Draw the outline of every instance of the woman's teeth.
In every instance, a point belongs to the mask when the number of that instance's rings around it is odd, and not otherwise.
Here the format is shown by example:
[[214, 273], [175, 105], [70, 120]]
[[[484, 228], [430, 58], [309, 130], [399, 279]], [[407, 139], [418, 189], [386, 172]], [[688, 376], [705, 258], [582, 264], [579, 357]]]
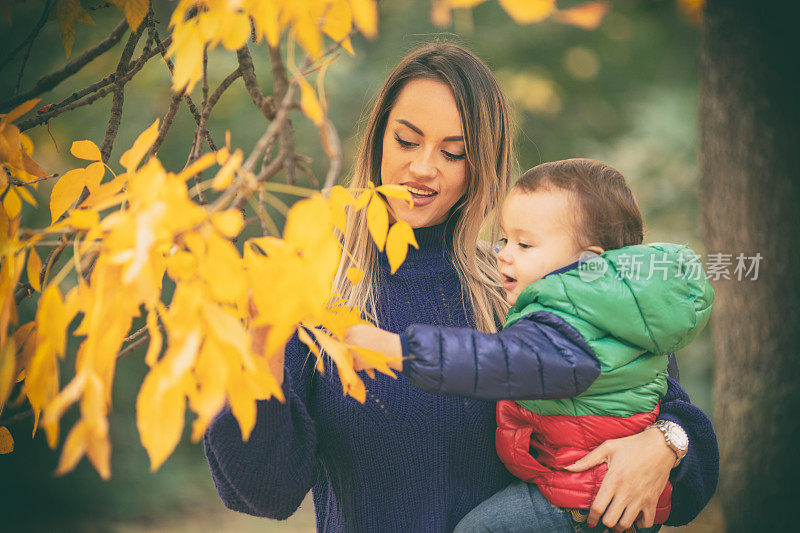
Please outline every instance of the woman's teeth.
[[408, 185], [405, 185], [406, 189], [415, 196], [424, 197], [430, 197], [438, 193], [434, 191], [429, 191], [418, 189]]

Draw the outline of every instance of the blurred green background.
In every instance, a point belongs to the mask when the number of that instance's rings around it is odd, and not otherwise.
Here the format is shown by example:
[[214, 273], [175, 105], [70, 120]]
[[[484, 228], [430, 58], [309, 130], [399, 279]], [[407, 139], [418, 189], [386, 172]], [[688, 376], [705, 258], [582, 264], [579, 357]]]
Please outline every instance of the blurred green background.
[[[671, 0], [616, 0], [600, 28], [588, 31], [550, 21], [524, 26], [516, 25], [494, 0], [470, 11], [455, 11], [451, 28], [443, 30], [430, 23], [430, 1], [393, 0], [381, 3], [379, 35], [375, 41], [354, 38], [355, 57], [342, 53], [327, 71], [326, 86], [331, 118], [343, 139], [346, 172], [356, 150], [361, 119], [392, 66], [413, 46], [438, 38], [468, 45], [492, 68], [512, 101], [518, 126], [516, 144], [522, 171], [541, 162], [571, 157], [589, 157], [603, 160], [620, 170], [628, 179], [641, 205], [647, 226], [646, 240], [683, 242], [701, 252], [697, 152], [697, 54], [699, 31]], [[49, 449], [41, 432], [32, 441], [30, 419], [10, 426], [16, 442], [15, 452], [0, 457], [0, 530], [5, 531], [257, 531], [314, 531], [313, 506], [309, 497], [295, 516], [282, 523], [227, 512], [216, 495], [200, 445], [190, 444], [186, 431], [183, 442], [158, 472], [152, 473], [135, 427], [134, 400], [146, 368], [141, 350], [119, 361], [111, 415], [112, 479], [104, 483], [84, 459], [70, 475], [53, 477], [59, 454]], [[68, 153], [72, 140], [89, 139], [101, 144], [112, 99], [108, 97], [94, 104], [65, 114], [27, 132], [34, 141], [36, 159], [45, 171], [62, 173], [81, 164]], [[126, 88], [123, 121], [111, 157], [112, 167], [137, 135], [167, 111], [170, 79], [165, 63], [154, 57]], [[248, 152], [266, 127], [239, 79], [223, 96], [211, 115], [209, 129], [218, 146], [223, 144], [225, 130], [231, 131], [233, 145]], [[709, 415], [713, 414], [709, 330], [678, 355], [682, 383], [696, 403]], [[22, 91], [66, 62], [56, 20], [48, 20], [34, 46], [21, 83]], [[186, 163], [195, 123], [184, 105], [158, 155], [168, 169], [177, 171]], [[77, 25], [73, 58], [107, 35], [122, 15], [104, 2], [83, 0], [97, 25]], [[121, 49], [119, 45], [42, 98], [40, 105], [58, 101], [114, 71]], [[43, 2], [30, 1], [14, 5], [11, 25], [0, 19], [0, 56], [4, 56], [28, 34], [40, 16]], [[312, 157], [314, 173], [322, 182], [328, 165], [315, 128], [301, 113], [293, 114], [297, 148]], [[236, 67], [235, 54], [220, 48], [209, 54], [211, 89]], [[23, 224], [39, 228], [49, 223], [48, 197], [51, 185], [45, 182], [36, 196], [44, 208], [35, 212], [26, 206]], [[271, 93], [267, 52], [264, 44], [251, 46], [262, 90]], [[12, 95], [21, 63], [18, 57], [0, 73], [0, 100]], [[155, 0], [154, 7], [163, 37], [174, 3]], [[694, 531], [715, 529], [707, 510], [695, 524]], [[23, 322], [32, 318], [33, 304], [27, 300], [20, 311]], [[77, 416], [74, 412], [62, 422], [62, 439]], [[68, 356], [61, 383], [70, 376]], [[202, 101], [199, 87], [194, 90], [195, 100]], [[582, 2], [558, 2], [561, 8]]]

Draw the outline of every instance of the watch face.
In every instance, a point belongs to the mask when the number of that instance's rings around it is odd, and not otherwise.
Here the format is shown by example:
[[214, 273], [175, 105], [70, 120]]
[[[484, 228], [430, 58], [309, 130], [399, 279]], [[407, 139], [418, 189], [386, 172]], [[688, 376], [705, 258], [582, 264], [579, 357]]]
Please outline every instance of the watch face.
[[676, 445], [679, 449], [684, 450], [688, 448], [688, 438], [684, 431], [674, 427], [669, 427], [668, 430], [670, 440]]

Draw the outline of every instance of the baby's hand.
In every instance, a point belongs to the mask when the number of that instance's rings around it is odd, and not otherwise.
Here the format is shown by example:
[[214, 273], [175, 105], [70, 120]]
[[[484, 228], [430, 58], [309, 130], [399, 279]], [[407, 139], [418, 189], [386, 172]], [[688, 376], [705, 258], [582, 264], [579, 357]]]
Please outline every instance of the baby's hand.
[[402, 363], [400, 359], [402, 356], [402, 349], [399, 335], [391, 333], [371, 325], [361, 324], [348, 328], [343, 340], [348, 344], [368, 349], [382, 353], [391, 358], [397, 359], [388, 363], [391, 368], [398, 371], [402, 371]]

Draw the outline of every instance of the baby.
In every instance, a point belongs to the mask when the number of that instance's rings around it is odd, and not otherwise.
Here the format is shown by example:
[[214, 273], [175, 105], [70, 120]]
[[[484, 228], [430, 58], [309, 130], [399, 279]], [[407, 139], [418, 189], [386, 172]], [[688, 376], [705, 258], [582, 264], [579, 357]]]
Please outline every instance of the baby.
[[[526, 172], [511, 189], [502, 207], [500, 248], [496, 261], [510, 308], [502, 332], [487, 334], [467, 329], [412, 325], [400, 336], [372, 326], [356, 326], [347, 331], [346, 341], [404, 359], [394, 366], [417, 386], [432, 392], [498, 399], [496, 445], [499, 457], [519, 481], [491, 497], [461, 520], [455, 531], [590, 531], [586, 517], [607, 469], [605, 463], [579, 473], [567, 468], [606, 440], [637, 434], [656, 422], [658, 405], [666, 390], [668, 355], [686, 345], [707, 325], [714, 294], [693, 252], [685, 246], [664, 243], [643, 245], [643, 221], [635, 199], [621, 174], [610, 166], [590, 159], [573, 159], [542, 164]], [[673, 422], [656, 423], [680, 462], [689, 445], [685, 432]], [[663, 523], [669, 515], [671, 487], [668, 483], [658, 502], [654, 523]], [[594, 371], [587, 374], [585, 365], [594, 364]]]

